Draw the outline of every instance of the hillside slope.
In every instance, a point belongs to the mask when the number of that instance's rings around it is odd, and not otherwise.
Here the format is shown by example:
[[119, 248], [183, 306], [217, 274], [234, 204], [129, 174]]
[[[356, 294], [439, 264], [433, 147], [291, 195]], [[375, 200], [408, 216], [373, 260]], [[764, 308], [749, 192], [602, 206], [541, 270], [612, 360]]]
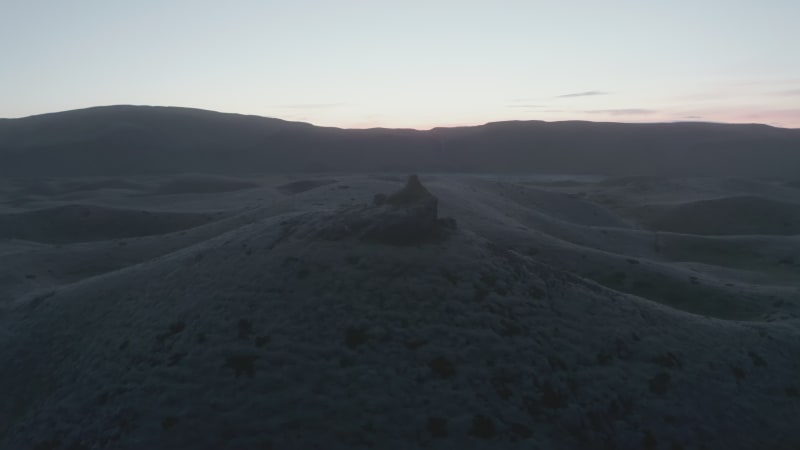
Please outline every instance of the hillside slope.
[[[796, 419], [800, 404], [797, 376], [800, 371], [800, 285], [795, 277], [783, 278], [777, 270], [797, 271], [799, 242], [796, 236], [701, 236], [642, 230], [609, 208], [569, 193], [570, 189], [607, 191], [602, 185], [545, 188], [501, 180], [442, 175], [421, 177], [425, 185], [381, 198], [403, 186], [401, 177], [264, 178], [256, 188], [233, 191], [168, 194], [119, 191], [112, 200], [106, 188], [84, 199], [87, 205], [147, 203], [178, 213], [192, 211], [204, 220], [146, 235], [54, 245], [18, 240], [0, 242], [0, 449], [39, 448], [55, 449], [382, 448], [663, 448], [794, 449], [800, 442]], [[129, 179], [99, 185], [170, 186], [170, 181]], [[61, 204], [56, 193], [38, 197], [29, 208]], [[228, 205], [221, 215], [196, 209], [201, 205]]]

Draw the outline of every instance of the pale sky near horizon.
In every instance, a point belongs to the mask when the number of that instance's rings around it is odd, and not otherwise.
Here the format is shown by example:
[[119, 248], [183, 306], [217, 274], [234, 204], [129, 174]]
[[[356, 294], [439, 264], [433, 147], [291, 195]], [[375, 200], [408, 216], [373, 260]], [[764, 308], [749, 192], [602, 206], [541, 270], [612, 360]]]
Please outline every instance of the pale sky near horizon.
[[800, 0], [592, 1], [396, 1], [318, 0], [271, 1], [141, 0], [134, 2], [107, 0], [0, 0], [0, 117], [8, 118], [101, 105], [134, 104], [183, 106], [304, 121], [320, 125], [361, 128], [374, 126], [425, 128], [518, 119], [647, 122], [696, 120], [722, 122], [755, 122], [800, 129], [800, 25]]

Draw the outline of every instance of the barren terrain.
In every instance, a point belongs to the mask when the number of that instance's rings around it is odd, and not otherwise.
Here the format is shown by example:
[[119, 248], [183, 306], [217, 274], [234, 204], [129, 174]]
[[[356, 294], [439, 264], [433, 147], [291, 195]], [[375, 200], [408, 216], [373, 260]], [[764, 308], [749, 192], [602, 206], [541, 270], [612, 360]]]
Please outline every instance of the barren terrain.
[[0, 449], [439, 448], [793, 449], [800, 445], [800, 194], [796, 183], [764, 179], [704, 178], [468, 175], [424, 173], [419, 178], [433, 197], [391, 196], [407, 183], [403, 175], [168, 175], [1, 179], [0, 187]]

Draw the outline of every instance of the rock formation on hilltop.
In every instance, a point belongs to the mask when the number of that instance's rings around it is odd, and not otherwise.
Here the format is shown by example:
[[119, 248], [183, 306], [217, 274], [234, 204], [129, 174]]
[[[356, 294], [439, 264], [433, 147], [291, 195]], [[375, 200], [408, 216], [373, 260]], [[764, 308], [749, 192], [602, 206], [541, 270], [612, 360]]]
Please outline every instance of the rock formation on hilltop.
[[300, 236], [314, 236], [328, 240], [338, 240], [353, 237], [364, 241], [396, 245], [409, 245], [423, 243], [443, 238], [457, 226], [453, 218], [438, 218], [438, 199], [423, 186], [417, 175], [411, 175], [403, 188], [391, 194], [376, 194], [372, 205], [363, 205], [341, 209], [318, 220], [312, 220], [304, 224], [298, 224], [296, 234]]
[[422, 185], [417, 175], [411, 175], [403, 188], [398, 191], [387, 196], [376, 196], [375, 201], [376, 213], [362, 237], [368, 240], [390, 243], [412, 243], [422, 241], [441, 236], [445, 230], [455, 228], [455, 219], [438, 218], [438, 199]]

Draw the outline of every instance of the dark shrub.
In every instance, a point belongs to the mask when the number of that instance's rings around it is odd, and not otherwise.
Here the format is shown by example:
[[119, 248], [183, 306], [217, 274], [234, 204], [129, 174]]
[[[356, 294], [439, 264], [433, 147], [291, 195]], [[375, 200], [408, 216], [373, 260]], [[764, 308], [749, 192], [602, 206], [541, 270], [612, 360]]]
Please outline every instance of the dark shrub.
[[473, 419], [469, 434], [472, 436], [483, 439], [490, 439], [494, 437], [496, 433], [494, 424], [491, 418], [481, 415], [476, 415]]
[[429, 417], [427, 423], [427, 430], [432, 436], [437, 437], [446, 437], [448, 434], [447, 427], [447, 423], [446, 419], [439, 417]]
[[669, 386], [670, 382], [670, 377], [668, 373], [664, 372], [658, 372], [649, 382], [649, 387], [650, 391], [654, 393], [659, 395], [664, 394], [667, 390]]
[[446, 358], [442, 356], [438, 356], [429, 362], [429, 366], [432, 371], [441, 378], [445, 379], [454, 376], [456, 371], [454, 364]]

